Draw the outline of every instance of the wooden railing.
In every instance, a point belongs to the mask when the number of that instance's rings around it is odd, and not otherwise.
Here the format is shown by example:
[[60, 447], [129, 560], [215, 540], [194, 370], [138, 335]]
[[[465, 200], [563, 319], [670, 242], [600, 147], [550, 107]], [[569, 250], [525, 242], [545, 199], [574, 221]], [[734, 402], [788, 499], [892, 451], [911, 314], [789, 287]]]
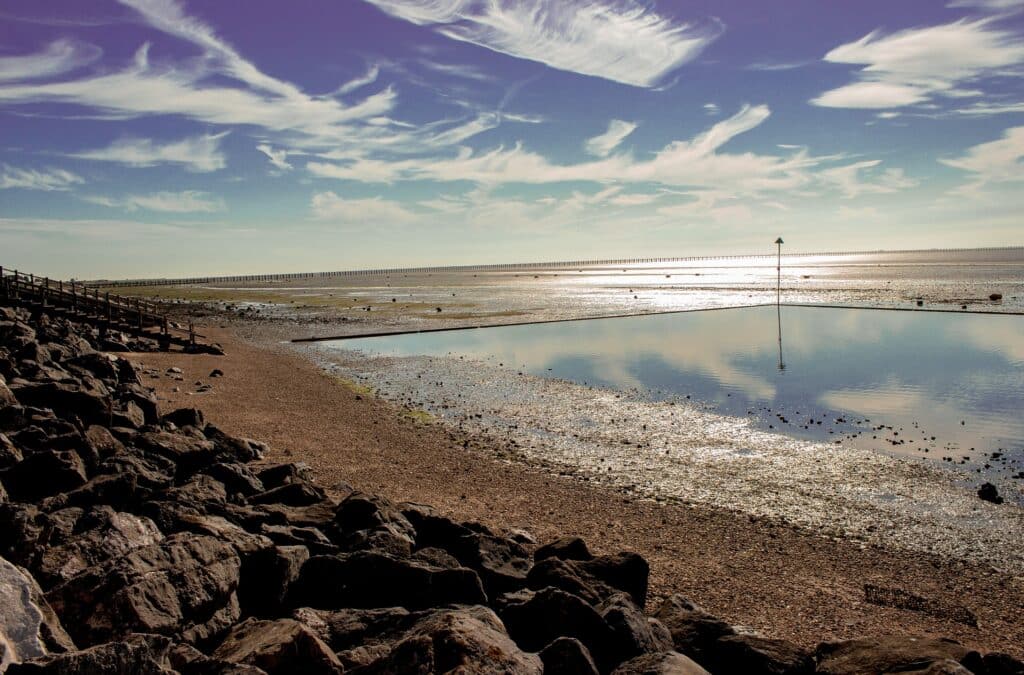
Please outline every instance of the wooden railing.
[[78, 318], [144, 335], [154, 330], [167, 340], [178, 343], [184, 343], [186, 338], [172, 335], [176, 333], [186, 336], [189, 344], [195, 344], [196, 333], [191, 321], [186, 329], [173, 324], [159, 306], [146, 300], [121, 296], [73, 281], [56, 280], [24, 273], [0, 266], [0, 295], [10, 301], [32, 304], [44, 309], [50, 308], [63, 310]]

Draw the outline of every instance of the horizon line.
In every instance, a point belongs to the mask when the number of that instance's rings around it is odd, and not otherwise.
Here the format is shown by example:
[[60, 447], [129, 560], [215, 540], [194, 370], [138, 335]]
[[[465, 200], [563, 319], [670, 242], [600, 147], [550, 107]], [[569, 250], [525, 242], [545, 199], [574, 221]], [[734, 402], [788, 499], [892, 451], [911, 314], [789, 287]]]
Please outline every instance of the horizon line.
[[[87, 285], [110, 286], [183, 285], [223, 281], [271, 281], [338, 276], [361, 276], [398, 273], [474, 271], [498, 271], [520, 269], [554, 268], [561, 269], [602, 265], [624, 265], [650, 263], [664, 263], [777, 257], [777, 251], [768, 253], [704, 255], [698, 256], [638, 257], [627, 258], [556, 261], [493, 263], [382, 268], [357, 268], [344, 270], [195, 276], [188, 277], [133, 278], [78, 280]], [[881, 249], [852, 251], [802, 252], [781, 253], [784, 258], [819, 256], [849, 256], [879, 254], [936, 253], [946, 252], [1024, 250], [1024, 244], [1001, 246], [971, 247], [951, 247], [920, 249]]]

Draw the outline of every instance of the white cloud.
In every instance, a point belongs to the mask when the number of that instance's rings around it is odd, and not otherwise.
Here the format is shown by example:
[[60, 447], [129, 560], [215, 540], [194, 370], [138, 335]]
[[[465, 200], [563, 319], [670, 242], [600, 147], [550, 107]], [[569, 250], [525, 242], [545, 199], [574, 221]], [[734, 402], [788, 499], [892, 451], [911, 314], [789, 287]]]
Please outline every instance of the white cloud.
[[0, 82], [11, 80], [24, 80], [54, 76], [69, 72], [94, 62], [103, 53], [98, 47], [65, 40], [53, 41], [43, 52], [22, 56], [0, 57]]
[[718, 105], [714, 103], [710, 102], [703, 105], [703, 109], [707, 115], [712, 116], [716, 116], [720, 113], [720, 109]]
[[188, 190], [180, 192], [172, 192], [164, 191], [142, 195], [130, 195], [120, 198], [101, 196], [85, 196], [81, 198], [85, 201], [111, 208], [119, 208], [128, 211], [134, 211], [140, 209], [163, 212], [178, 213], [190, 213], [199, 212], [212, 213], [226, 210], [226, 205], [222, 199], [201, 191]]
[[[389, 87], [350, 105], [329, 96], [310, 96], [292, 84], [267, 75], [241, 56], [203, 23], [184, 14], [180, 5], [172, 0], [121, 0], [138, 11], [143, 19], [153, 27], [175, 37], [189, 41], [203, 50], [203, 58], [154, 66], [151, 62], [148, 43], [138, 50], [130, 67], [70, 80], [29, 84], [17, 72], [9, 83], [0, 86], [0, 103], [11, 105], [46, 102], [85, 106], [108, 116], [120, 119], [156, 115], [178, 115], [206, 123], [222, 125], [250, 125], [322, 143], [360, 140], [370, 119], [381, 118], [393, 109], [396, 95]], [[48, 52], [44, 52], [19, 58], [35, 60], [46, 59]]]
[[0, 189], [22, 189], [48, 191], [63, 191], [70, 190], [74, 185], [84, 183], [84, 179], [77, 175], [65, 170], [52, 168], [43, 170], [22, 169], [4, 164], [2, 173], [0, 173]]
[[348, 94], [372, 83], [376, 81], [380, 72], [380, 68], [376, 65], [372, 65], [363, 76], [358, 77], [340, 86], [333, 94], [337, 96]]
[[983, 103], [979, 102], [955, 111], [956, 113], [967, 116], [986, 116], [1004, 114], [1020, 113], [1024, 112], [1024, 102], [996, 103]]
[[604, 133], [586, 140], [584, 147], [589, 154], [601, 157], [606, 157], [627, 137], [637, 128], [638, 124], [617, 119], [611, 119], [608, 128]]
[[329, 221], [341, 224], [366, 225], [382, 225], [407, 223], [415, 219], [415, 215], [397, 202], [385, 200], [379, 197], [351, 199], [344, 198], [331, 191], [314, 194], [311, 201], [312, 216], [317, 220]]
[[168, 143], [162, 143], [148, 139], [127, 138], [119, 139], [107, 147], [75, 153], [69, 156], [81, 159], [115, 162], [138, 167], [149, 167], [161, 164], [179, 164], [191, 172], [210, 172], [222, 169], [226, 166], [226, 157], [220, 149], [220, 141], [228, 132], [218, 134], [194, 136]]
[[502, 147], [483, 153], [475, 153], [469, 148], [461, 148], [457, 156], [408, 159], [395, 161], [359, 158], [345, 164], [309, 162], [306, 169], [317, 176], [370, 183], [388, 183], [411, 180], [429, 180], [441, 182], [467, 181], [489, 186], [512, 183], [538, 184], [575, 181], [624, 184], [629, 183], [657, 183], [676, 186], [726, 187], [750, 193], [766, 190], [793, 189], [809, 183], [813, 178], [806, 171], [824, 159], [809, 157], [803, 149], [787, 157], [749, 153], [737, 154], [718, 153], [719, 149], [733, 138], [762, 124], [771, 115], [767, 106], [746, 106], [730, 118], [721, 121], [690, 140], [670, 143], [648, 160], [637, 160], [625, 154], [574, 164], [553, 164], [543, 156], [524, 149], [520, 143], [511, 148]]
[[634, 86], [653, 87], [669, 72], [696, 58], [721, 32], [719, 24], [699, 25], [674, 21], [632, 0], [560, 2], [553, 0], [492, 1], [460, 0], [367, 0], [388, 14], [418, 25], [429, 25], [445, 36], [519, 58], [540, 62], [553, 68], [602, 78]]
[[257, 150], [267, 156], [271, 164], [282, 171], [286, 170], [290, 170], [294, 167], [286, 161], [288, 155], [288, 151], [283, 149], [277, 150], [273, 149], [269, 144], [261, 144], [257, 146]]
[[1024, 0], [955, 0], [947, 4], [947, 7], [954, 8], [971, 8], [999, 12], [1009, 11], [1024, 8]]
[[909, 29], [888, 35], [875, 31], [854, 42], [837, 47], [826, 54], [825, 60], [834, 63], [861, 65], [857, 81], [823, 93], [810, 102], [819, 106], [845, 108], [895, 108], [928, 102], [937, 97], [953, 97], [974, 96], [981, 94], [977, 89], [965, 90], [961, 86], [998, 73], [1003, 69], [1024, 62], [1024, 38], [1016, 33], [995, 27], [991, 19], [972, 21], [962, 20], [947, 24], [922, 28]]
[[960, 193], [975, 196], [981, 196], [983, 190], [992, 184], [1024, 182], [1024, 125], [1006, 129], [1000, 139], [976, 145], [968, 149], [963, 157], [938, 160], [944, 164], [972, 174], [972, 180], [959, 189]]
[[902, 169], [895, 168], [873, 173], [869, 180], [862, 180], [862, 174], [867, 173], [881, 164], [881, 160], [868, 160], [847, 165], [823, 170], [818, 173], [818, 177], [825, 182], [836, 186], [842, 193], [844, 198], [852, 199], [864, 194], [886, 194], [916, 186], [918, 182], [905, 176]]

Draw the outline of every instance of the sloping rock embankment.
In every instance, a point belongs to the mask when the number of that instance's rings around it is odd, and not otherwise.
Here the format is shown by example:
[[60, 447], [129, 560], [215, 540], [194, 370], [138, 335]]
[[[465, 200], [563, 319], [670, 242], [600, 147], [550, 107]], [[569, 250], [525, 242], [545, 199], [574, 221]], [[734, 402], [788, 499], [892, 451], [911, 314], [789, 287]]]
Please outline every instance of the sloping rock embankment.
[[980, 654], [952, 641], [895, 637], [824, 643], [812, 652], [729, 625], [678, 595], [646, 614], [648, 563], [638, 554], [593, 555], [583, 540], [569, 537], [540, 546], [525, 532], [502, 533], [474, 522], [457, 522], [422, 504], [396, 503], [340, 485], [326, 492], [302, 463], [267, 465], [262, 443], [227, 435], [190, 407], [161, 415], [154, 394], [141, 384], [140, 369], [126, 358], [99, 351], [92, 328], [0, 307], [0, 670], [9, 673], [181, 673], [186, 675], [308, 673], [815, 673], [917, 672], [992, 675], [1024, 672], [1024, 664], [998, 653]]

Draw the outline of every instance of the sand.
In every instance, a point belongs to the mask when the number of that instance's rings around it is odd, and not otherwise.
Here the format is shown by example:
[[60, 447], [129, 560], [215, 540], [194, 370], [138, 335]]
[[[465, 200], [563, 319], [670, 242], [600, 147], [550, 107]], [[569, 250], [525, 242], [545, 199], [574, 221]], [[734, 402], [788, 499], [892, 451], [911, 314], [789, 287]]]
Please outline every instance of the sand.
[[[681, 593], [728, 621], [809, 646], [825, 640], [892, 633], [951, 637], [973, 647], [1024, 656], [1024, 579], [982, 565], [822, 536], [814, 532], [722, 509], [656, 503], [495, 458], [487, 437], [456, 434], [439, 423], [408, 412], [329, 375], [312, 362], [277, 341], [274, 331], [247, 330], [243, 340], [236, 329], [203, 325], [200, 332], [225, 345], [226, 357], [173, 354], [135, 354], [132, 358], [161, 372], [174, 365], [184, 370], [183, 382], [165, 375], [147, 382], [156, 388], [164, 411], [194, 405], [225, 430], [265, 441], [272, 446], [271, 460], [307, 462], [327, 487], [344, 483], [397, 500], [432, 504], [451, 517], [479, 521], [498, 529], [523, 528], [542, 541], [561, 535], [582, 535], [598, 553], [630, 549], [645, 555], [652, 567], [650, 608], [668, 593]], [[866, 602], [865, 583], [905, 591], [927, 600], [917, 609], [899, 609]], [[196, 382], [212, 383], [213, 391], [196, 395]], [[964, 608], [977, 617], [977, 627], [963, 623]], [[224, 371], [224, 377], [208, 378], [214, 367]]]

